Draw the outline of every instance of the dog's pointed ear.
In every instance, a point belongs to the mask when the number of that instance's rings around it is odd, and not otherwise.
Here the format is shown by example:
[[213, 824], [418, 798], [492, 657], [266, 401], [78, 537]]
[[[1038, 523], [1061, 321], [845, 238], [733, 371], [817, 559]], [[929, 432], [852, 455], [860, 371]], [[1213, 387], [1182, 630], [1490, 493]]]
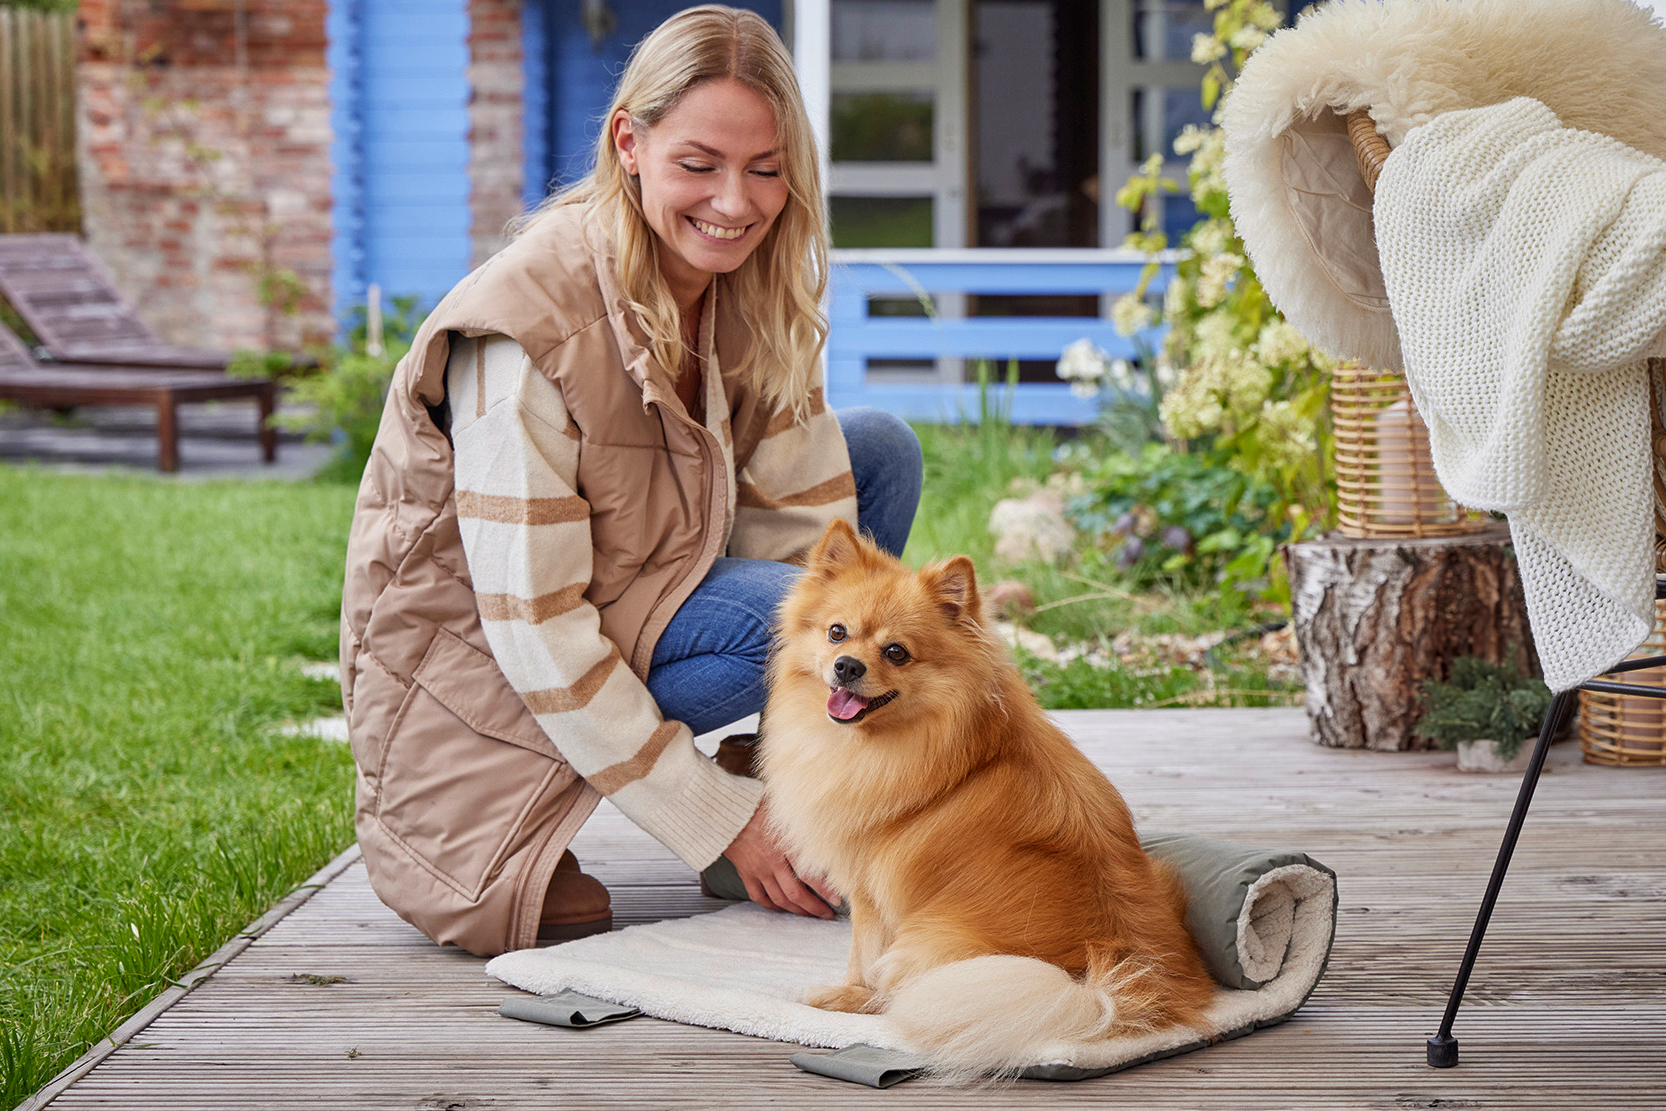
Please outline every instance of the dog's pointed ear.
[[961, 554], [941, 564], [934, 564], [921, 573], [922, 581], [937, 600], [943, 612], [951, 623], [968, 622], [981, 625], [981, 601], [972, 560]]
[[811, 552], [806, 565], [808, 571], [814, 575], [829, 577], [842, 568], [857, 563], [863, 556], [862, 541], [850, 524], [842, 519], [835, 519]]

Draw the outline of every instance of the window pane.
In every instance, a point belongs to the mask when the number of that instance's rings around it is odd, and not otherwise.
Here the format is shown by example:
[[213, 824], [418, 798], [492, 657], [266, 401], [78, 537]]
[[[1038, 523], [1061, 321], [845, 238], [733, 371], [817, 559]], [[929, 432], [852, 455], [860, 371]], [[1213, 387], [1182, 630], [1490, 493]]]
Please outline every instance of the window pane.
[[936, 297], [931, 297], [932, 309], [928, 312], [927, 304], [916, 296], [902, 297], [891, 295], [871, 295], [868, 299], [868, 314], [870, 318], [879, 317], [928, 317], [935, 311]]
[[1190, 60], [1193, 35], [1212, 31], [1215, 14], [1205, 10], [1203, 0], [1136, 0], [1134, 7], [1134, 58], [1145, 60]]
[[[1174, 152], [1173, 144], [1185, 126], [1191, 124], [1206, 129], [1212, 127], [1212, 112], [1202, 106], [1200, 91], [1194, 86], [1175, 88], [1137, 87], [1130, 91], [1130, 107], [1133, 160], [1141, 163], [1151, 152], [1160, 150], [1168, 162], [1187, 161]], [[1154, 96], [1159, 107], [1160, 121], [1152, 121], [1147, 108]], [[1153, 126], [1161, 127], [1160, 135], [1153, 135]]]
[[1212, 127], [1212, 111], [1203, 107], [1200, 91], [1197, 87], [1165, 88], [1163, 92], [1163, 147], [1166, 159], [1173, 160], [1179, 157], [1175, 154], [1173, 145], [1185, 126], [1189, 124], [1206, 129]]
[[976, 245], [995, 247], [1090, 247], [1098, 245], [1099, 101], [1098, 5], [1072, 0], [976, 0], [976, 43], [973, 62], [976, 92]]
[[933, 199], [927, 197], [835, 196], [830, 199], [833, 241], [836, 247], [929, 247], [933, 245]]
[[860, 61], [934, 61], [936, 57], [936, 0], [833, 0], [831, 7], [831, 59], [835, 62]]
[[834, 161], [933, 162], [933, 127], [934, 103], [930, 93], [882, 93], [834, 93], [831, 98], [831, 157]]
[[1182, 193], [1168, 195], [1163, 198], [1162, 218], [1161, 223], [1170, 245], [1176, 247], [1180, 246], [1182, 238], [1198, 221], [1202, 215], [1196, 208], [1189, 195]]

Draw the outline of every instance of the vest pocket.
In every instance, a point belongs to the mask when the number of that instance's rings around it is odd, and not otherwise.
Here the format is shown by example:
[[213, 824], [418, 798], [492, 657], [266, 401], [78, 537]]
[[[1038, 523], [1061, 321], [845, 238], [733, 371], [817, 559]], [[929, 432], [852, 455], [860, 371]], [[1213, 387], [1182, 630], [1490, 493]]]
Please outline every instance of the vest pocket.
[[440, 879], [470, 900], [476, 899], [493, 874], [506, 846], [515, 840], [530, 811], [565, 765], [490, 657], [441, 628], [413, 675], [414, 681], [382, 751], [377, 818], [385, 830]]

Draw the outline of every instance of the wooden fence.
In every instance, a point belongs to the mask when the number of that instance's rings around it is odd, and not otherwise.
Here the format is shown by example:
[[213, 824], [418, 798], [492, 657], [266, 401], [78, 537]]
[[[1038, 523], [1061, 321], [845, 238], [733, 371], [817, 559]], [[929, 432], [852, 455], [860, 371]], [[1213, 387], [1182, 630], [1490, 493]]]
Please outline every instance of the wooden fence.
[[80, 223], [75, 156], [75, 31], [73, 14], [0, 7], [0, 232], [79, 231]]

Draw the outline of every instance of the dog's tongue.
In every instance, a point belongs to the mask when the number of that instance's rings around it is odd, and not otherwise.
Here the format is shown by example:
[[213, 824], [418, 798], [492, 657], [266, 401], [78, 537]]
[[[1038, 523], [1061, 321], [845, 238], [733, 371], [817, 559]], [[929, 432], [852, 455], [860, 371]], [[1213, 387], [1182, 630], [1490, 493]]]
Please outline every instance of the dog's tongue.
[[827, 713], [839, 720], [850, 720], [868, 706], [868, 700], [844, 688], [835, 688], [831, 690], [827, 705]]

